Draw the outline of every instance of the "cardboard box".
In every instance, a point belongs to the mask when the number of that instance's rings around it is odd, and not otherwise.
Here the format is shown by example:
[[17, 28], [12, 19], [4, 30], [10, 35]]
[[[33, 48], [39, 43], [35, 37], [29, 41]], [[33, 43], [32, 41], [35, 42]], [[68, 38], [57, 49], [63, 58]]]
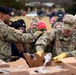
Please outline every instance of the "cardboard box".
[[76, 64], [68, 64], [64, 63], [64, 68], [68, 69], [69, 71], [69, 75], [76, 75]]
[[65, 69], [53, 67], [45, 67], [41, 70], [46, 71], [47, 69], [47, 72], [45, 73], [38, 73], [35, 71], [39, 68], [37, 67], [33, 68], [26, 69], [26, 71], [28, 71], [30, 75], [69, 75], [69, 73], [68, 69]]
[[5, 62], [4, 61], [0, 59], [0, 68], [6, 67], [10, 67], [10, 65]]
[[[34, 67], [34, 68], [0, 68], [0, 71], [2, 70], [2, 71], [4, 71], [4, 72], [0, 73], [0, 75], [69, 75], [69, 71], [67, 69], [57, 68], [57, 67], [50, 67], [50, 66], [49, 67], [44, 67], [44, 68], [42, 68], [42, 71], [47, 73], [39, 73], [37, 71], [39, 67]], [[6, 72], [4, 73], [4, 72]], [[47, 71], [47, 72], [46, 71]]]
[[0, 75], [29, 75], [29, 72], [22, 69], [12, 68], [0, 68]]
[[62, 62], [58, 62], [52, 61], [51, 64], [51, 66], [63, 66], [63, 63]]
[[32, 59], [28, 53], [24, 53], [24, 56], [30, 67], [38, 67], [43, 65], [44, 64], [42, 59], [38, 54], [34, 54], [34, 57], [36, 57]]
[[68, 57], [63, 59], [62, 58], [61, 62], [66, 63], [76, 63], [76, 58], [74, 57]]
[[72, 75], [76, 75], [76, 61], [75, 57], [70, 57], [68, 58], [67, 58], [60, 60], [65, 64], [63, 65], [64, 67], [65, 68], [69, 70], [69, 74]]
[[28, 68], [29, 67], [28, 64], [27, 64], [25, 59], [21, 58], [20, 59], [12, 62], [9, 62], [6, 64], [10, 65], [11, 68]]

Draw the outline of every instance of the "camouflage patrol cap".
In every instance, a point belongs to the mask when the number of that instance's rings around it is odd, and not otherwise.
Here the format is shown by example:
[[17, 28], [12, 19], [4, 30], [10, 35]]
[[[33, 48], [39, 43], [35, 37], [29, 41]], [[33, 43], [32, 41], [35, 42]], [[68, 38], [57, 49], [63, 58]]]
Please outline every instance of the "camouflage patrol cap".
[[71, 30], [75, 27], [74, 26], [76, 20], [74, 16], [70, 14], [66, 14], [63, 19], [63, 24], [64, 22], [63, 27], [64, 28], [70, 30]]

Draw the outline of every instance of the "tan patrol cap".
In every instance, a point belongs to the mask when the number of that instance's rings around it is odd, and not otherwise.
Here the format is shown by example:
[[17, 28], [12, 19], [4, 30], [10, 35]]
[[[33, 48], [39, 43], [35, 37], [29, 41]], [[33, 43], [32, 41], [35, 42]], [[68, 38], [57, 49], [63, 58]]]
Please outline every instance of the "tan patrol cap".
[[74, 25], [76, 21], [75, 16], [74, 16], [70, 14], [66, 14], [63, 19], [63, 28], [68, 29], [70, 30], [74, 28]]

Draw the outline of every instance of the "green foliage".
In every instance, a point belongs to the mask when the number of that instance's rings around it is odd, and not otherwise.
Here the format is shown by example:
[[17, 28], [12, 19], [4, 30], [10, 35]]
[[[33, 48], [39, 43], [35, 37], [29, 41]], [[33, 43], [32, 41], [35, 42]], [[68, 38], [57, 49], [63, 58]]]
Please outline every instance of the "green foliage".
[[74, 14], [75, 16], [76, 12], [76, 3], [75, 1], [72, 5], [72, 6], [66, 8], [65, 10], [67, 13]]
[[17, 0], [19, 1], [15, 0], [0, 0], [0, 5], [11, 7], [16, 9], [20, 9], [25, 8], [25, 2], [26, 4], [25, 0]]

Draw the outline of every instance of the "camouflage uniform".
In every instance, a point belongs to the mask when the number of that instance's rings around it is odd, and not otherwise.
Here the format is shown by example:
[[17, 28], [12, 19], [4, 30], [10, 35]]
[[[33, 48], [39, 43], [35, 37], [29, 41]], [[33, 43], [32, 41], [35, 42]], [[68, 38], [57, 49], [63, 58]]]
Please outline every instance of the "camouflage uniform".
[[[27, 33], [22, 34], [20, 31], [16, 30], [13, 28], [12, 28], [5, 24], [4, 23], [1, 19], [0, 22], [0, 58], [4, 60], [4, 61], [8, 61], [8, 57], [9, 59], [11, 55], [11, 49], [10, 42], [12, 42], [17, 43], [15, 42], [20, 43], [29, 43], [34, 42], [37, 37], [36, 34], [36, 33], [33, 35], [28, 33], [26, 34]], [[34, 38], [35, 36], [36, 38]]]
[[[29, 30], [28, 28], [26, 32], [29, 33], [34, 34], [37, 30], [38, 32], [38, 30], [37, 26], [38, 22], [37, 20], [33, 19], [31, 23]], [[29, 44], [27, 44], [28, 48], [28, 52], [32, 54], [36, 52], [35, 48], [35, 44], [36, 40], [35, 41]]]
[[[76, 30], [73, 31], [73, 35], [72, 33], [71, 35], [66, 37], [64, 36], [62, 31], [63, 29], [64, 28], [69, 28], [70, 26], [70, 29], [72, 25], [74, 29], [74, 25], [73, 25], [75, 22], [75, 20], [70, 18], [67, 19], [69, 20], [66, 19], [67, 23], [62, 23], [65, 25], [62, 25], [66, 27], [64, 27], [61, 29], [52, 29], [52, 30], [47, 32], [44, 34], [37, 40], [36, 45], [36, 49], [37, 51], [40, 50], [43, 52], [47, 51], [46, 50], [47, 45], [51, 43], [52, 41], [53, 43], [53, 51], [52, 49], [53, 56], [55, 56], [61, 54], [63, 52], [64, 52], [68, 55], [66, 56], [76, 56]], [[68, 25], [66, 25], [66, 24], [67, 24]]]
[[[38, 38], [43, 34], [45, 34], [43, 33], [47, 31], [46, 24], [44, 22], [40, 21], [39, 23], [38, 21], [38, 26], [36, 31], [35, 29], [35, 33], [37, 31], [41, 31], [42, 33]], [[36, 51], [35, 44], [37, 40], [36, 40], [32, 43], [30, 43], [29, 48], [29, 53], [33, 54], [37, 52]], [[48, 49], [44, 52], [48, 53], [46, 52], [50, 52], [50, 50], [51, 44], [49, 44], [46, 49]], [[29, 31], [33, 34], [32, 30], [34, 30], [34, 27], [33, 29]], [[42, 28], [42, 26], [43, 26], [43, 27]], [[40, 27], [41, 27], [41, 28], [40, 29]]]
[[[28, 52], [32, 54], [36, 53], [35, 44], [37, 40], [37, 38], [35, 41], [29, 44], [28, 45]], [[42, 34], [39, 36], [38, 37], [38, 38], [44, 33], [40, 31]], [[35, 35], [37, 36], [39, 34]], [[33, 32], [32, 34], [34, 34]], [[35, 30], [35, 32], [36, 32], [36, 31]], [[27, 44], [26, 43], [26, 45], [27, 45]]]

